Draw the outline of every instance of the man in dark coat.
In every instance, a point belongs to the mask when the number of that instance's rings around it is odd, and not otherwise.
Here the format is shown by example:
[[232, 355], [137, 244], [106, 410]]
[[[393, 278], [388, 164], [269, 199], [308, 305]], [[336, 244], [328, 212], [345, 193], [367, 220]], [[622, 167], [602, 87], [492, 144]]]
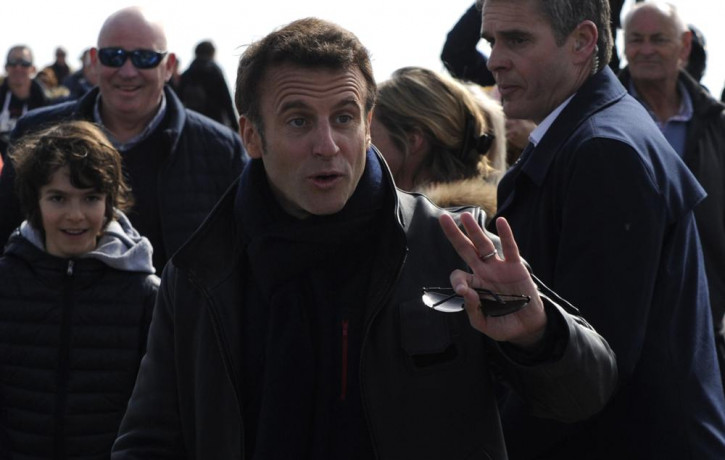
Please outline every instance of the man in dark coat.
[[179, 96], [186, 107], [199, 112], [227, 126], [236, 131], [238, 127], [237, 118], [226, 81], [221, 69], [214, 60], [216, 50], [210, 41], [202, 41], [195, 47], [195, 57], [188, 69], [181, 74], [178, 92]]
[[[91, 49], [91, 60], [98, 77], [98, 87], [79, 100], [28, 114], [18, 124], [12, 136], [16, 139], [24, 133], [61, 119], [85, 119], [98, 123], [117, 149], [122, 153], [125, 171], [132, 187], [136, 203], [129, 217], [135, 228], [150, 240], [154, 249], [154, 266], [160, 273], [168, 259], [195, 230], [231, 183], [239, 176], [246, 159], [239, 134], [199, 114], [185, 109], [172, 90], [164, 89], [173, 68], [174, 54], [167, 52], [167, 42], [162, 26], [146, 17], [143, 11], [137, 8], [127, 8], [114, 13], [105, 22], [98, 37], [98, 47]], [[22, 220], [13, 189], [14, 171], [6, 163], [0, 178], [0, 241], [4, 242]]]
[[0, 152], [3, 160], [7, 160], [6, 156], [10, 138], [10, 134], [17, 123], [18, 119], [30, 110], [47, 105], [48, 100], [41, 86], [33, 77], [37, 71], [33, 63], [33, 55], [31, 49], [24, 45], [17, 45], [10, 48], [7, 54], [5, 65], [6, 76], [0, 85]]
[[721, 370], [725, 383], [725, 345], [723, 323], [725, 316], [725, 106], [715, 99], [682, 68], [688, 60], [689, 51], [693, 35], [672, 5], [646, 2], [638, 5], [625, 18], [625, 52], [629, 65], [622, 73], [620, 79], [629, 92], [642, 103], [667, 139], [707, 192], [707, 198], [694, 210], [703, 250]]
[[542, 281], [575, 303], [615, 349], [620, 375], [619, 391], [602, 412], [584, 423], [563, 424], [532, 416], [526, 405], [512, 394], [501, 412], [511, 459], [719, 459], [725, 452], [725, 404], [715, 350], [705, 269], [693, 211], [706, 195], [639, 103], [627, 93], [607, 64], [612, 49], [607, 0], [484, 0], [482, 36], [493, 45], [488, 64], [499, 86], [506, 115], [534, 120], [538, 125], [531, 135], [532, 143], [498, 185], [499, 215], [508, 218], [522, 254]]
[[[616, 382], [616, 365], [605, 343], [584, 321], [542, 298], [521, 259], [504, 218], [499, 223], [501, 248], [497, 249], [480, 226], [485, 215], [472, 206], [447, 213], [422, 196], [397, 191], [384, 161], [369, 140], [376, 87], [368, 54], [355, 36], [336, 25], [310, 18], [293, 22], [250, 46], [241, 59], [236, 89], [242, 137], [253, 160], [200, 229], [171, 260], [164, 273], [145, 358], [111, 458], [115, 459], [409, 459], [506, 458], [497, 409], [494, 376], [500, 371], [542, 415], [567, 420], [588, 418], [604, 404]], [[484, 316], [480, 308], [482, 299], [473, 287], [529, 296], [531, 303], [505, 317]], [[458, 313], [444, 313], [427, 308], [421, 297], [421, 287], [451, 284], [457, 290], [449, 299]], [[452, 216], [464, 224], [468, 237], [457, 227]]]

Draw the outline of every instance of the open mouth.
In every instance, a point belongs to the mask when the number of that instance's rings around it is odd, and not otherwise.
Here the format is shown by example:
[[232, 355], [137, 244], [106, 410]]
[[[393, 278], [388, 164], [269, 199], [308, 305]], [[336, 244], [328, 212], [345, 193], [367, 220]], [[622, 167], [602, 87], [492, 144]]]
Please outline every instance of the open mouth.
[[83, 234], [87, 232], [88, 231], [84, 229], [76, 230], [64, 229], [66, 230], [62, 230], [63, 233], [68, 235], [71, 236], [78, 236]]
[[139, 90], [141, 87], [138, 85], [116, 85], [115, 88], [120, 91], [125, 92], [133, 92]]
[[338, 181], [342, 179], [343, 175], [336, 173], [325, 173], [312, 176], [312, 180], [314, 184], [315, 184], [319, 187], [330, 187], [337, 183]]

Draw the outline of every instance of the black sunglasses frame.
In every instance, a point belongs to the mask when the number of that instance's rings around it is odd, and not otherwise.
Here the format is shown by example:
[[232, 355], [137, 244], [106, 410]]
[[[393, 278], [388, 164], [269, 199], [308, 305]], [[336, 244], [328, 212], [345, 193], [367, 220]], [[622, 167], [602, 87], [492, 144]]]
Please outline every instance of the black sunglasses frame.
[[120, 68], [125, 64], [126, 60], [130, 58], [133, 66], [139, 69], [146, 70], [155, 68], [161, 63], [163, 59], [169, 52], [162, 52], [144, 49], [138, 49], [129, 51], [116, 47], [105, 47], [98, 49], [98, 58], [103, 66], [114, 68]]
[[34, 64], [33, 63], [27, 60], [23, 59], [11, 59], [6, 62], [6, 67], [20, 66], [24, 68], [28, 68], [32, 66]]
[[[530, 302], [531, 298], [525, 295], [509, 294], [501, 294], [482, 288], [474, 289], [479, 295], [480, 307], [485, 316], [496, 317], [507, 315], [520, 310]], [[434, 287], [423, 287], [423, 300], [426, 305], [435, 310], [443, 304], [454, 299], [461, 299], [460, 309], [463, 310], [462, 297], [455, 293], [452, 288]], [[426, 294], [433, 293], [445, 296], [436, 302], [432, 303], [426, 300]]]

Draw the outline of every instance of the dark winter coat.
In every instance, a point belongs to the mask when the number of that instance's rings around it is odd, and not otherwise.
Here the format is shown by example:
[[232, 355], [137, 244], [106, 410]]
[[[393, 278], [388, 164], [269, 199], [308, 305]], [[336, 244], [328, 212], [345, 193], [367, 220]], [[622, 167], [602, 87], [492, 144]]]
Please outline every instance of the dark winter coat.
[[725, 452], [725, 401], [716, 358], [705, 270], [693, 212], [706, 195], [640, 104], [630, 96], [608, 67], [588, 79], [564, 108], [529, 155], [525, 155], [499, 182], [498, 213], [509, 220], [521, 253], [541, 280], [580, 308], [583, 314], [616, 351], [621, 388], [606, 408], [589, 422], [566, 425], [535, 417], [514, 396], [501, 412], [511, 459], [643, 459], [720, 460]]
[[[725, 105], [715, 99], [701, 86], [682, 70], [679, 79], [692, 99], [693, 115], [687, 126], [685, 150], [683, 160], [706, 191], [707, 196], [694, 210], [702, 246], [710, 293], [711, 305], [716, 326], [721, 323], [725, 314]], [[626, 68], [619, 76], [625, 88], [629, 88], [631, 77]]]
[[5, 447], [14, 460], [69, 459], [107, 459], [134, 384], [141, 358], [144, 354], [147, 334], [159, 281], [153, 273], [150, 244], [129, 231], [126, 219], [123, 228], [124, 238], [118, 238], [108, 231], [95, 253], [76, 259], [63, 259], [44, 252], [37, 234], [24, 222], [22, 233], [14, 233], [0, 262], [0, 433], [0, 442], [6, 436], [8, 442], [0, 444], [0, 453]]
[[237, 117], [228, 87], [221, 68], [211, 59], [196, 58], [181, 76], [178, 91], [179, 98], [186, 107], [196, 111], [236, 131], [238, 127]]
[[[349, 384], [359, 386], [367, 426], [376, 459], [506, 459], [496, 403], [493, 368], [503, 369], [510, 381], [532, 404], [532, 409], [541, 415], [571, 420], [589, 417], [605, 402], [616, 380], [616, 366], [605, 342], [582, 321], [550, 303], [548, 309], [552, 323], [560, 325], [566, 347], [535, 365], [523, 365], [511, 359], [499, 346], [472, 328], [465, 313], [445, 314], [427, 308], [421, 301], [421, 287], [448, 284], [451, 270], [465, 267], [443, 234], [437, 219], [443, 211], [423, 196], [395, 190], [390, 174], [384, 166], [385, 200], [374, 252], [376, 258], [369, 292], [348, 294], [368, 299], [360, 361], [350, 365], [359, 366], [360, 380]], [[165, 270], [149, 338], [149, 346], [134, 393], [114, 447], [112, 459], [243, 459], [245, 450], [245, 425], [263, 422], [243, 419], [248, 398], [243, 383], [244, 340], [240, 335], [247, 296], [245, 288], [260, 271], [275, 273], [274, 265], [249, 268], [241, 225], [235, 206], [247, 193], [253, 161], [194, 237], [174, 257]], [[383, 165], [382, 157], [368, 155], [368, 160]], [[289, 434], [278, 432], [278, 442], [284, 443]], [[476, 213], [481, 221], [484, 217], [475, 208], [461, 208]]]

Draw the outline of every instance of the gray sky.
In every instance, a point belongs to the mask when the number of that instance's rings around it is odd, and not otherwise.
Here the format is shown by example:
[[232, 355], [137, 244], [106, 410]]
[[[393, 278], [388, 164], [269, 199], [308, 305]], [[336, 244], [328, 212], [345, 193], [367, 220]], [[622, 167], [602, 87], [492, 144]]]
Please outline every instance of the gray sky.
[[[183, 70], [192, 61], [194, 47], [200, 40], [211, 39], [217, 47], [217, 60], [225, 72], [230, 88], [234, 83], [236, 65], [244, 45], [262, 37], [275, 28], [302, 17], [315, 16], [334, 21], [354, 32], [372, 53], [374, 70], [378, 81], [384, 80], [397, 68], [410, 65], [424, 66], [436, 70], [444, 70], [439, 58], [441, 49], [448, 31], [474, 0], [452, 0], [429, 2], [418, 0], [366, 0], [357, 4], [348, 2], [343, 5], [337, 0], [257, 0], [253, 1], [205, 0], [192, 1], [150, 0], [125, 1], [115, 0], [22, 0], [3, 2], [3, 17], [7, 19], [0, 26], [0, 52], [4, 56], [11, 45], [25, 42], [34, 52], [38, 69], [53, 62], [55, 46], [66, 47], [70, 66], [78, 68], [78, 58], [84, 48], [94, 45], [102, 22], [112, 12], [129, 5], [136, 4], [164, 11], [170, 51], [177, 53]], [[708, 67], [702, 82], [718, 97], [725, 81], [725, 29], [722, 25], [721, 3], [714, 0], [673, 0], [686, 22], [694, 24], [704, 33], [708, 47]]]

